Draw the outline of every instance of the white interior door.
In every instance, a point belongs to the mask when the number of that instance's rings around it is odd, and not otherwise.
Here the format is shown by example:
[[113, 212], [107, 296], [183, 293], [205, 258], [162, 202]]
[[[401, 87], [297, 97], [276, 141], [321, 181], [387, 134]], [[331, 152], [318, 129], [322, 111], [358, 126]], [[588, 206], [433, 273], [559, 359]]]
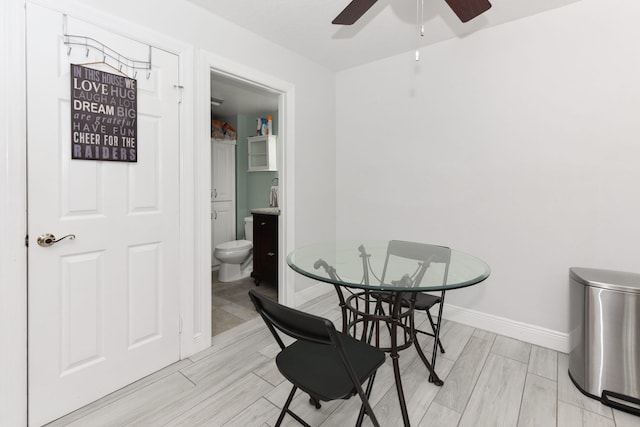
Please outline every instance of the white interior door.
[[[179, 129], [178, 78], [178, 59], [175, 55], [138, 43], [97, 27], [39, 6], [28, 4], [27, 15], [28, 150], [29, 370], [29, 420], [31, 425], [40, 425], [63, 415], [159, 369], [179, 359]], [[127, 57], [152, 61], [152, 73], [140, 72], [137, 76], [137, 162], [71, 160], [70, 63], [88, 63], [105, 59], [98, 51], [75, 46], [69, 51], [62, 38], [65, 21], [68, 34], [91, 37]], [[38, 246], [36, 238], [51, 232], [58, 238], [73, 233], [76, 240], [65, 239], [48, 247]], [[102, 64], [86, 65], [112, 74], [118, 72]]]

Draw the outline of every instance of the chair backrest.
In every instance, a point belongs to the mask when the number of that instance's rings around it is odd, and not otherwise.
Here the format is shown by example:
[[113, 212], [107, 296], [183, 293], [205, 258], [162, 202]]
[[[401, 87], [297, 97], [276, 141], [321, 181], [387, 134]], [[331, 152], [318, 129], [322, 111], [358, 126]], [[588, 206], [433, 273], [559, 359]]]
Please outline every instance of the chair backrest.
[[[388, 245], [386, 257], [381, 278], [381, 281], [384, 283], [390, 258], [394, 256], [418, 261], [422, 263], [413, 276], [413, 285], [419, 284], [426, 270], [431, 262], [445, 264], [445, 274], [444, 281], [446, 283], [451, 254], [451, 249], [447, 247], [413, 242], [395, 240], [391, 240]], [[407, 271], [407, 277], [411, 276], [411, 272]]]
[[335, 342], [337, 334], [333, 323], [327, 319], [303, 312], [280, 304], [270, 300], [251, 288], [249, 295], [256, 309], [263, 319], [278, 342], [281, 348], [285, 347], [280, 337], [275, 330], [279, 330], [285, 334], [296, 339], [335, 346]]

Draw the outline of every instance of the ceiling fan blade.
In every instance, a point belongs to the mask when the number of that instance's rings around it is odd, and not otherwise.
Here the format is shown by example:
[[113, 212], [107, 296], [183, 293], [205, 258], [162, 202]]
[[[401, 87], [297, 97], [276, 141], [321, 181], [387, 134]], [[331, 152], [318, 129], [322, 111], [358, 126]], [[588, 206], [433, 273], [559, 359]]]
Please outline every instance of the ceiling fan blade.
[[446, 0], [446, 1], [450, 7], [462, 22], [467, 22], [488, 10], [492, 6], [488, 0]]
[[355, 23], [361, 16], [377, 2], [377, 0], [352, 0], [346, 7], [332, 22], [332, 24], [347, 25], [351, 25]]

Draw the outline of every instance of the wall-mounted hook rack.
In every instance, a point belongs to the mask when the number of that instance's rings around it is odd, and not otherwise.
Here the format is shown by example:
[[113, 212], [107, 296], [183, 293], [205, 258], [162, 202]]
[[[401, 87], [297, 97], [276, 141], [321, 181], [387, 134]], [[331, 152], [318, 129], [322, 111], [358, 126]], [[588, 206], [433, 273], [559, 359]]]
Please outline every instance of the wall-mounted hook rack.
[[135, 72], [137, 70], [147, 70], [147, 79], [150, 79], [152, 65], [151, 60], [151, 47], [149, 47], [149, 57], [147, 61], [131, 59], [124, 56], [105, 45], [99, 41], [89, 37], [76, 35], [64, 34], [64, 42], [67, 47], [67, 55], [71, 54], [73, 46], [83, 46], [86, 50], [87, 58], [91, 49], [99, 51], [102, 55], [104, 64], [110, 61], [115, 62], [120, 72], [124, 68]]

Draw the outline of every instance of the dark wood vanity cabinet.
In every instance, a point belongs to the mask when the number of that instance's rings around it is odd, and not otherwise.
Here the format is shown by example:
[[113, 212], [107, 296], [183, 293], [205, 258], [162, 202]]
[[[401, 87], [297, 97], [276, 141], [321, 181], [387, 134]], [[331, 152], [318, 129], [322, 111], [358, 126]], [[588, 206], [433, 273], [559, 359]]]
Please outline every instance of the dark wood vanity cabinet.
[[253, 214], [253, 269], [252, 276], [257, 286], [261, 281], [265, 281], [276, 286], [278, 278], [278, 216], [266, 214]]

